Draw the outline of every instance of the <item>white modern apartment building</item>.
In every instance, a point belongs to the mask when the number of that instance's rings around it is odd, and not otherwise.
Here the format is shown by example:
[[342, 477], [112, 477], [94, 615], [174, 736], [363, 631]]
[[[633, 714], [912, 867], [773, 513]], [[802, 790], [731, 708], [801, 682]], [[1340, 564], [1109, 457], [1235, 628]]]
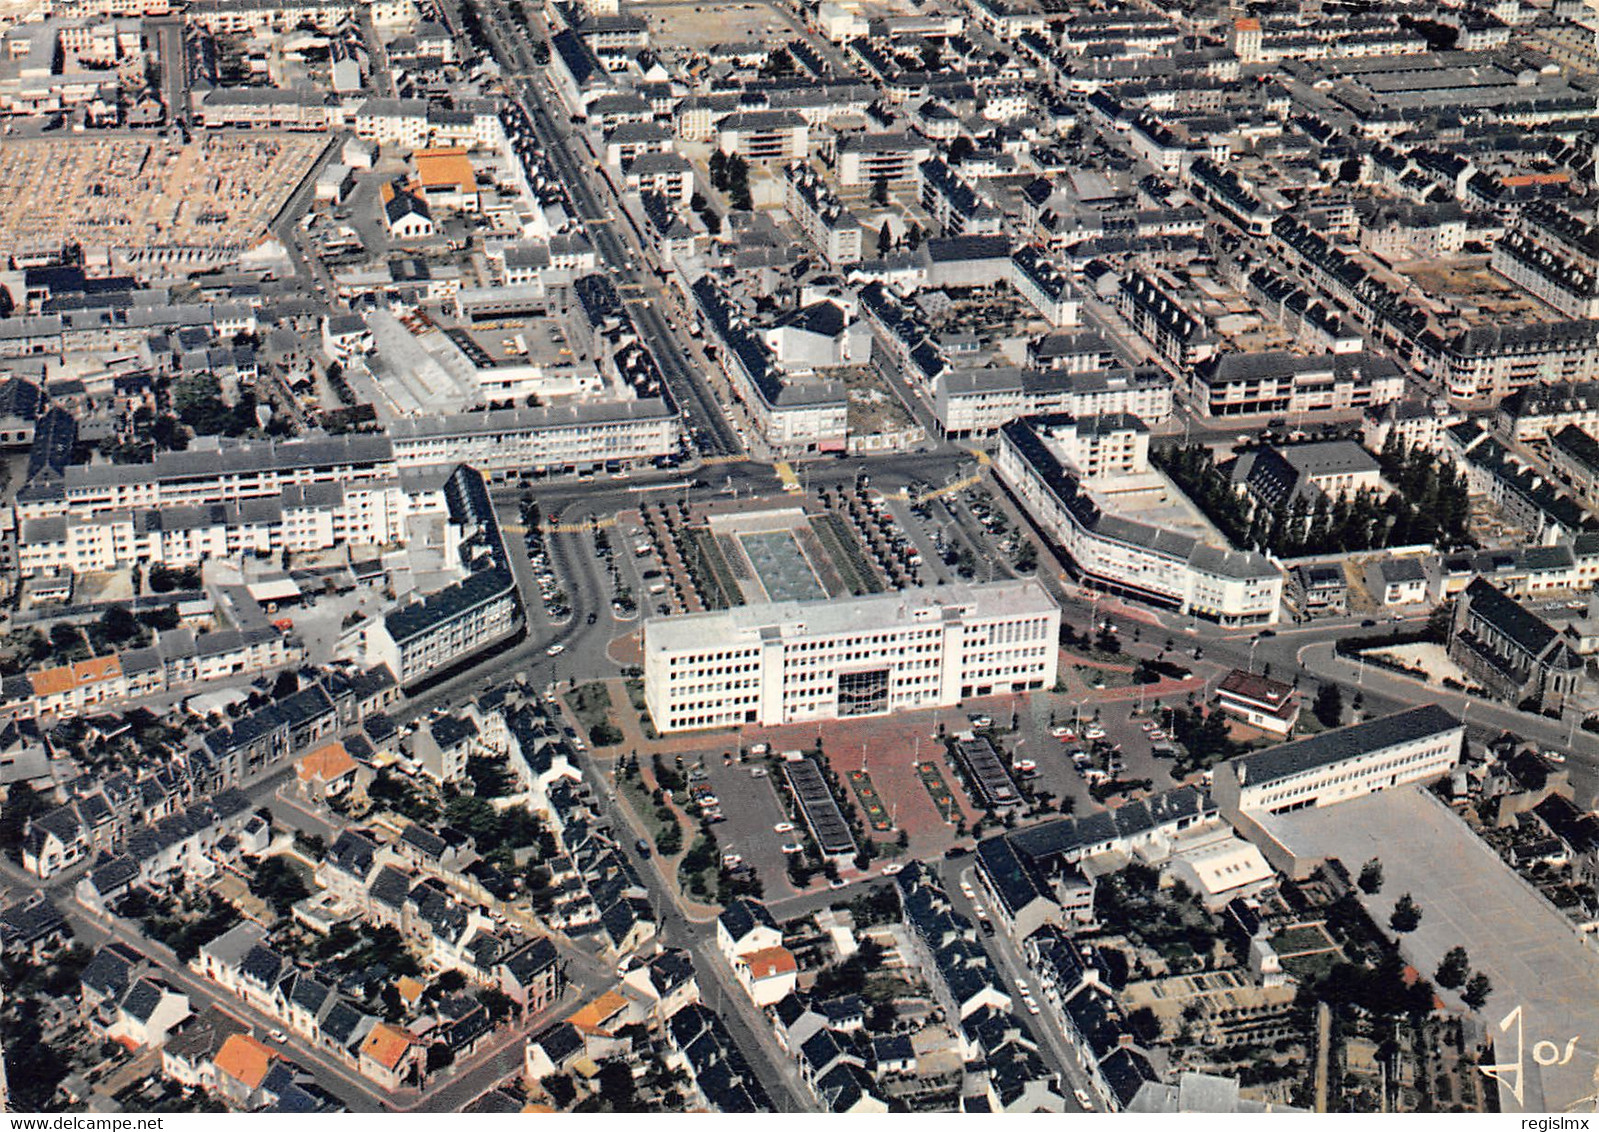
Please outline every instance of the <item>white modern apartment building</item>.
[[886, 593], [844, 600], [762, 604], [647, 621], [644, 633], [645, 696], [655, 727], [662, 733], [745, 724], [774, 725], [952, 706], [966, 698], [1052, 687], [1056, 679], [1060, 610], [1038, 582], [1025, 580]]
[[280, 496], [286, 488], [323, 484], [361, 484], [394, 479], [393, 449], [385, 436], [353, 435], [284, 442], [215, 440], [202, 438], [185, 451], [162, 453], [148, 464], [128, 465], [107, 464], [69, 465], [59, 480], [26, 486], [17, 493], [16, 515], [19, 520], [64, 515], [88, 517], [112, 511], [242, 502]]
[[1465, 725], [1439, 705], [1430, 704], [1232, 759], [1216, 772], [1213, 792], [1222, 815], [1227, 817], [1250, 810], [1278, 814], [1305, 808], [1331, 805], [1402, 784], [1434, 778], [1453, 767], [1462, 753]]
[[1191, 400], [1202, 412], [1211, 417], [1268, 413], [1296, 414], [1325, 410], [1349, 410], [1383, 404], [1400, 399], [1405, 393], [1405, 377], [1395, 362], [1383, 356], [1364, 352], [1332, 353], [1309, 358], [1280, 350], [1255, 353], [1224, 353], [1197, 367], [1191, 381]]
[[1124, 518], [1107, 511], [1068, 466], [1071, 455], [1051, 434], [1066, 418], [1035, 416], [1004, 425], [994, 467], [1041, 528], [1070, 558], [1076, 574], [1090, 586], [1228, 625], [1268, 625], [1278, 618], [1283, 586], [1282, 569], [1268, 556], [1209, 545], [1186, 533]]
[[558, 471], [567, 468], [582, 468], [610, 462], [635, 462], [671, 454], [677, 449], [681, 436], [681, 422], [664, 401], [656, 397], [624, 402], [586, 402], [401, 419], [390, 423], [388, 433], [396, 465], [402, 468], [468, 463], [488, 474], [523, 469]]
[[1080, 418], [1128, 413], [1149, 424], [1160, 424], [1171, 416], [1174, 384], [1169, 376], [1152, 367], [1079, 372], [999, 367], [981, 370], [954, 370], [938, 376], [933, 385], [933, 408], [945, 436], [956, 438], [989, 435], [1017, 418], [1058, 413]]
[[87, 517], [63, 515], [21, 521], [18, 543], [18, 566], [23, 577], [63, 569], [75, 573], [115, 569], [141, 563], [179, 568], [242, 554], [308, 553], [341, 545], [383, 546], [403, 543], [410, 516], [444, 511], [442, 491], [415, 483], [402, 488], [397, 478], [389, 482], [343, 484], [324, 483], [284, 488], [276, 498], [253, 499], [237, 504], [218, 503], [103, 512]]
[[463, 580], [392, 611], [367, 627], [364, 652], [370, 664], [386, 664], [402, 685], [408, 685], [513, 634], [521, 625], [521, 613], [514, 580], [508, 568], [499, 567], [472, 573]]

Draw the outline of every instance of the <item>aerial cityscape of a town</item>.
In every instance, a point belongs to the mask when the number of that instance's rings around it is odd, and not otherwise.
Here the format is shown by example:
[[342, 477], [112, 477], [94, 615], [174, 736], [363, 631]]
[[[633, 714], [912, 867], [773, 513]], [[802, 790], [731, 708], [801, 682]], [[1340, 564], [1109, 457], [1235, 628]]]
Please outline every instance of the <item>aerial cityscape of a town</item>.
[[1420, 1114], [1593, 1115], [1599, 1096], [1599, 1], [1559, 0], [0, 0], [0, 1112], [108, 1118], [14, 1128], [160, 1129], [111, 1118], [199, 1114], [893, 1113]]

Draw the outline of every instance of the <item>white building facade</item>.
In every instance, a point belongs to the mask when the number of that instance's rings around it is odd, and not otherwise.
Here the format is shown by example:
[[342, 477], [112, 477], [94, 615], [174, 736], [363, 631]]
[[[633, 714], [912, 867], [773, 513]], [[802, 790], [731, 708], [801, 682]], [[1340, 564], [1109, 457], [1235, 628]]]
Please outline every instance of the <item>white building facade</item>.
[[1057, 673], [1060, 609], [1036, 581], [1028, 580], [882, 594], [832, 602], [775, 603], [647, 621], [645, 628], [645, 696], [655, 726], [661, 733], [744, 724], [772, 725], [951, 706], [966, 698], [1053, 687]]

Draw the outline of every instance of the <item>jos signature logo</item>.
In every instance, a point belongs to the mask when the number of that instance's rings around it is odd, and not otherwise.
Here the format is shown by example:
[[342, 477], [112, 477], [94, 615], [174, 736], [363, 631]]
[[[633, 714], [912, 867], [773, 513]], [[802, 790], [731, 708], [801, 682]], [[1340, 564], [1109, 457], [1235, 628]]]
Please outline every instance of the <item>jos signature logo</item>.
[[[1483, 1075], [1506, 1085], [1519, 1105], [1523, 1100], [1525, 1053], [1523, 1008], [1518, 1006], [1503, 1018], [1499, 1026], [1501, 1032], [1507, 1032], [1514, 1026], [1516, 1036], [1515, 1059], [1479, 1067]], [[1540, 1066], [1564, 1066], [1572, 1060], [1580, 1035], [1569, 1037], [1563, 1048], [1554, 1041], [1543, 1039], [1534, 1043], [1530, 1051], [1533, 1061]]]

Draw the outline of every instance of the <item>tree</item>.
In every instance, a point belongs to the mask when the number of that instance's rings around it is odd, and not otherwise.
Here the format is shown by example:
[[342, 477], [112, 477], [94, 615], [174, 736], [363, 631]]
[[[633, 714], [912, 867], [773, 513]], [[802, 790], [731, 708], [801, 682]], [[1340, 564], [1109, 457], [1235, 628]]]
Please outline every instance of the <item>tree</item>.
[[1361, 870], [1357, 882], [1362, 892], [1368, 895], [1375, 895], [1380, 892], [1383, 884], [1383, 871], [1381, 863], [1376, 857], [1365, 863]]
[[1470, 963], [1468, 953], [1463, 946], [1455, 946], [1446, 953], [1435, 972], [1435, 983], [1446, 989], [1457, 989], [1464, 985], [1470, 972]]
[[1493, 991], [1492, 983], [1485, 974], [1479, 971], [1472, 975], [1462, 992], [1462, 998], [1465, 1003], [1474, 1010], [1480, 1010], [1486, 1003]]
[[50, 811], [54, 807], [48, 795], [34, 790], [25, 782], [17, 782], [9, 788], [5, 804], [0, 807], [0, 849], [15, 860], [19, 857], [24, 837], [24, 833], [30, 818]]
[[612, 1059], [602, 1062], [598, 1076], [600, 1098], [609, 1110], [615, 1112], [638, 1111], [631, 1066], [625, 1061]]
[[886, 254], [893, 246], [893, 238], [891, 221], [885, 219], [878, 233], [878, 254]]
[[450, 1066], [454, 1061], [454, 1053], [446, 1043], [440, 1041], [434, 1043], [428, 1047], [426, 1055], [426, 1069], [428, 1074], [432, 1074]]
[[1389, 920], [1390, 928], [1397, 933], [1408, 933], [1416, 930], [1422, 918], [1422, 910], [1415, 902], [1409, 893], [1404, 893], [1397, 902]]
[[272, 695], [274, 700], [281, 700], [296, 693], [299, 689], [299, 682], [296, 673], [290, 669], [280, 672], [274, 684]]
[[138, 634], [138, 623], [126, 606], [116, 604], [107, 608], [100, 618], [100, 627], [106, 639], [113, 643], [125, 642]]
[[83, 636], [77, 626], [64, 622], [59, 622], [52, 626], [49, 635], [52, 648], [59, 655], [69, 655], [83, 644]]
[[1343, 702], [1341, 689], [1336, 683], [1322, 683], [1319, 688], [1313, 702], [1312, 711], [1317, 720], [1325, 727], [1338, 727], [1342, 720]]
[[299, 873], [282, 857], [268, 857], [260, 862], [252, 872], [249, 883], [251, 893], [268, 902], [279, 916], [287, 916], [295, 903], [310, 895], [310, 891]]
[[879, 207], [887, 207], [889, 203], [889, 183], [886, 177], [878, 177], [873, 180], [870, 199], [873, 204]]

